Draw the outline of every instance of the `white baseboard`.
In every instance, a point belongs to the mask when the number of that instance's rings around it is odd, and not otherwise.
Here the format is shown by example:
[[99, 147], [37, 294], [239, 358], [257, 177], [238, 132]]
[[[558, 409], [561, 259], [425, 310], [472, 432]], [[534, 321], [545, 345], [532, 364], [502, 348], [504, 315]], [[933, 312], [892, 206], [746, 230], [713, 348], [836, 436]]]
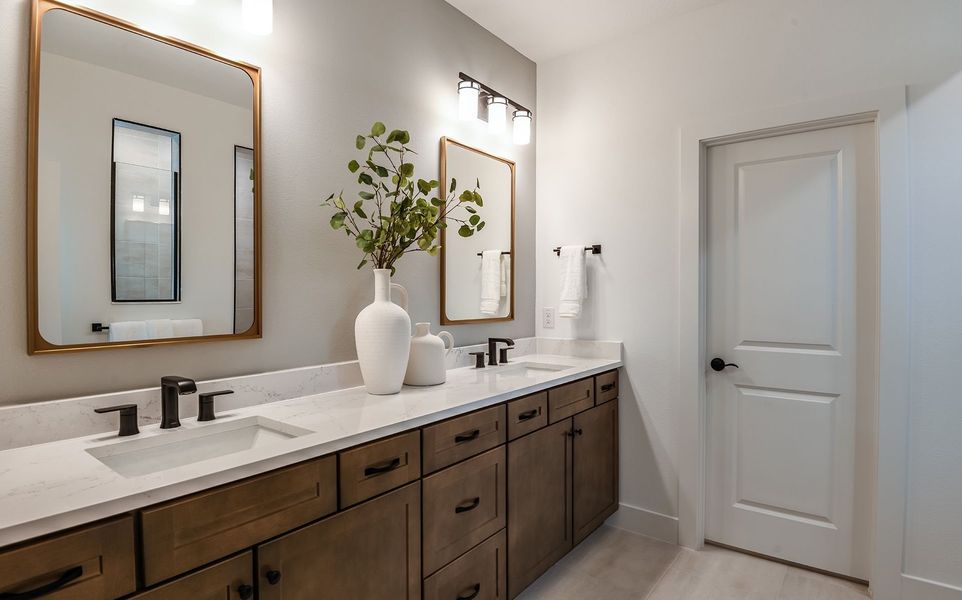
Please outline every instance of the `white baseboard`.
[[953, 586], [946, 584], [902, 573], [902, 596], [903, 600], [962, 600], [962, 588]]
[[678, 544], [678, 518], [670, 516], [627, 504], [621, 503], [618, 511], [607, 520], [608, 525], [634, 533], [674, 544]]

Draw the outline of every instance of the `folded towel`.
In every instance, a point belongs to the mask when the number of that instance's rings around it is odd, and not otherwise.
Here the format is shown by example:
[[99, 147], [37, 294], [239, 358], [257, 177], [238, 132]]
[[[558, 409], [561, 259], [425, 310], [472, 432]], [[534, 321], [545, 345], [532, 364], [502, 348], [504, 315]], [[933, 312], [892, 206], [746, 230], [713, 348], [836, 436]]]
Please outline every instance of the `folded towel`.
[[501, 255], [501, 275], [500, 294], [502, 298], [508, 297], [508, 283], [510, 280], [510, 255]]
[[172, 320], [173, 337], [184, 337], [203, 336], [203, 324], [201, 319], [184, 319], [180, 320]]
[[152, 339], [169, 338], [174, 336], [173, 331], [172, 319], [158, 319], [156, 320], [150, 320], [146, 321], [147, 338]]
[[131, 341], [148, 339], [146, 321], [126, 321], [124, 322], [110, 322], [109, 329], [108, 340], [112, 342], [117, 341]]
[[501, 250], [484, 250], [482, 254], [481, 279], [480, 312], [485, 315], [496, 315], [500, 306], [501, 292]]
[[561, 294], [558, 313], [560, 317], [574, 319], [580, 317], [583, 302], [587, 295], [587, 284], [585, 268], [585, 245], [563, 246], [560, 251], [561, 273], [562, 282], [561, 287]]

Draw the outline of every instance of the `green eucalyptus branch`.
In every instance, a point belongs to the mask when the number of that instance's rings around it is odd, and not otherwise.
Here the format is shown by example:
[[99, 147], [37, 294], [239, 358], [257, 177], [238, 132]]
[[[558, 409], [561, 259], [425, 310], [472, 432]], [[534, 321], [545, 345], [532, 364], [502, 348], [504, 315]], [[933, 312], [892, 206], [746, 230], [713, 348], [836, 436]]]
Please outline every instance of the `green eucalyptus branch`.
[[[459, 225], [458, 234], [468, 238], [485, 227], [478, 210], [483, 206], [479, 180], [474, 188], [457, 192], [457, 182], [453, 178], [445, 190], [437, 180], [415, 179], [415, 165], [405, 159], [408, 153], [417, 154], [408, 145], [411, 138], [406, 130], [392, 130], [389, 134], [383, 123], [375, 122], [369, 135], [357, 135], [355, 142], [356, 149], [363, 152], [371, 141], [364, 163], [352, 159], [348, 164], [348, 170], [357, 176], [357, 181], [362, 187], [350, 205], [345, 201], [343, 191], [329, 196], [322, 204], [335, 210], [329, 225], [335, 230], [343, 230], [347, 236], [354, 239], [363, 256], [357, 268], [363, 268], [369, 261], [377, 268], [396, 270], [395, 263], [408, 252], [425, 252], [435, 257], [440, 249], [439, 233], [451, 223]], [[390, 167], [375, 163], [376, 157], [384, 157]], [[455, 215], [463, 210], [464, 218]]]

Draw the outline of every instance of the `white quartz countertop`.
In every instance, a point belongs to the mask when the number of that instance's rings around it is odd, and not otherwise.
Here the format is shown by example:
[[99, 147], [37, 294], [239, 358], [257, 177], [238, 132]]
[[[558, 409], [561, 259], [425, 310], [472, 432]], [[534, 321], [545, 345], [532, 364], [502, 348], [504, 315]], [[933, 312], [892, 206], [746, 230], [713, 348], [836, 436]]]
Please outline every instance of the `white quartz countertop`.
[[[262, 417], [313, 432], [276, 443], [136, 477], [124, 477], [99, 461], [88, 450], [132, 440], [168, 436], [187, 429], [201, 429], [211, 424], [182, 418], [182, 429], [162, 430], [156, 425], [142, 427], [139, 435], [120, 438], [113, 434], [101, 434], [0, 451], [0, 547], [165, 501], [320, 456], [327, 455], [352, 446], [620, 367], [621, 360], [538, 354], [519, 357], [507, 365], [482, 369], [464, 368], [449, 370], [446, 384], [429, 387], [405, 387], [400, 394], [388, 396], [368, 395], [363, 386], [264, 404], [218, 413], [216, 424], [249, 417]], [[520, 376], [515, 365], [527, 362], [567, 366], [559, 371], [530, 371]]]

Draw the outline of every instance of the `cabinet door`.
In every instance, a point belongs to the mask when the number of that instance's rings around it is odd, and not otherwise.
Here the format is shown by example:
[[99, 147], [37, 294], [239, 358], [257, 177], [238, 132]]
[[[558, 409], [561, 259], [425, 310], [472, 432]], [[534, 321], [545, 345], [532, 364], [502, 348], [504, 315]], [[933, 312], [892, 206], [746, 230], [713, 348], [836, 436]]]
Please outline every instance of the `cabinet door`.
[[418, 482], [364, 503], [353, 508], [259, 546], [257, 556], [260, 600], [419, 600], [421, 595], [421, 490]]
[[570, 434], [572, 423], [570, 418], [508, 443], [508, 582], [510, 599], [515, 597], [572, 548], [571, 489], [570, 471], [572, 450]]
[[617, 400], [613, 400], [574, 416], [573, 487], [574, 538], [576, 544], [592, 532], [617, 510], [619, 497], [618, 448], [618, 423]]
[[250, 600], [253, 596], [253, 563], [252, 552], [248, 551], [236, 557], [223, 561], [171, 582], [135, 596], [130, 600]]

